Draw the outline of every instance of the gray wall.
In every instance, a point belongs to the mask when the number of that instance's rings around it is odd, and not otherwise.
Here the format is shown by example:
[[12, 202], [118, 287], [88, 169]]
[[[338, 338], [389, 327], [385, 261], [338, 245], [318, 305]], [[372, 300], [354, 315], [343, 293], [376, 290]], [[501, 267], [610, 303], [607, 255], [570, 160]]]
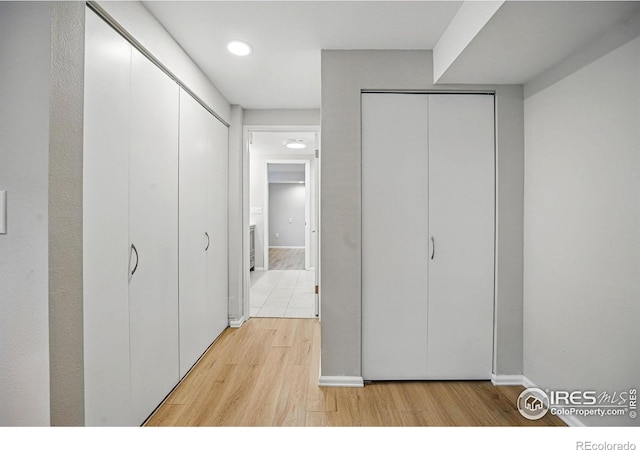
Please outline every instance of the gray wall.
[[305, 243], [305, 238], [304, 234], [305, 228], [305, 184], [281, 183], [269, 183], [269, 247], [304, 247]]
[[51, 17], [52, 3], [0, 2], [0, 173], [0, 190], [8, 190], [8, 233], [0, 236], [0, 343], [0, 426], [46, 426], [50, 424], [49, 392], [48, 254], [49, 85], [50, 79]]
[[432, 80], [432, 53], [428, 51], [322, 51], [322, 113], [321, 132], [322, 144], [321, 265], [322, 269], [320, 291], [321, 295], [322, 339], [321, 376], [361, 376], [361, 184], [360, 97], [362, 89], [403, 89], [407, 90], [464, 89], [496, 90], [497, 138], [497, 245], [495, 369], [498, 375], [522, 375], [522, 296], [523, 154], [523, 93], [521, 86], [434, 86]]
[[272, 126], [276, 125], [291, 126], [316, 126], [320, 125], [320, 109], [246, 109], [244, 116], [244, 125], [253, 125]]
[[49, 313], [50, 335], [51, 425], [68, 426], [84, 425], [84, 368], [83, 313], [82, 179], [84, 103], [84, 40], [85, 8], [82, 2], [55, 2], [53, 8], [51, 54], [49, 181]]
[[233, 105], [231, 109], [229, 135], [229, 238], [228, 246], [229, 270], [229, 319], [235, 326], [243, 317], [243, 295], [244, 290], [243, 279], [244, 248], [248, 248], [248, 243], [244, 242], [245, 234], [243, 230], [248, 229], [248, 215], [243, 215], [243, 161], [245, 156], [243, 148], [243, 110], [241, 106]]
[[[525, 200], [524, 373], [529, 380], [541, 388], [619, 392], [638, 387], [640, 379], [640, 359], [638, 348], [640, 335], [640, 177], [640, 37], [602, 56], [615, 36], [610, 33], [607, 38], [596, 42], [581, 54], [527, 87], [530, 94], [525, 100]], [[588, 425], [638, 425], [637, 420], [622, 418], [587, 417], [581, 420]], [[640, 32], [640, 20], [632, 23], [636, 37]], [[622, 26], [617, 36], [628, 35], [630, 28]], [[550, 83], [549, 78], [563, 70], [564, 74]], [[573, 73], [566, 74], [567, 67], [573, 67]]]

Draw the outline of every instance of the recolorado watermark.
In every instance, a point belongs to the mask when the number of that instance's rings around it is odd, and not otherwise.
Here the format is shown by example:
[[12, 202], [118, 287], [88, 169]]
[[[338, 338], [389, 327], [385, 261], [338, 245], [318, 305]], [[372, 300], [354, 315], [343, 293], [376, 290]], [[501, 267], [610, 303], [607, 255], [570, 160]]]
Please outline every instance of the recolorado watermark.
[[604, 442], [580, 441], [576, 441], [576, 450], [636, 450], [636, 444], [631, 442], [618, 443]]
[[[587, 390], [583, 391], [543, 390], [536, 388], [527, 388], [519, 396], [517, 402], [518, 409], [523, 416], [531, 420], [541, 419], [549, 410], [553, 415], [586, 417], [593, 416], [601, 417], [620, 416], [627, 416], [632, 419], [637, 419], [637, 389], [633, 388], [623, 391], [601, 391]], [[589, 450], [616, 450], [616, 447], [606, 448], [593, 448]]]

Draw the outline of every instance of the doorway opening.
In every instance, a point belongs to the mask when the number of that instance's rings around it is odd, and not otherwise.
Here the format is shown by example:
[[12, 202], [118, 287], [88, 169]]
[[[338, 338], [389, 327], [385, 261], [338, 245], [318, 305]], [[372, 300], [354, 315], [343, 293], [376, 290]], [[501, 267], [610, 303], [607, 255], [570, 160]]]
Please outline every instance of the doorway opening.
[[250, 228], [248, 302], [249, 317], [304, 318], [314, 318], [318, 316], [319, 310], [317, 291], [318, 241], [318, 131], [313, 129], [306, 130], [277, 128], [271, 129], [247, 130], [249, 161], [249, 190], [248, 213]]
[[267, 161], [265, 212], [265, 256], [267, 260], [265, 268], [269, 270], [309, 270], [309, 243], [307, 229], [309, 225], [310, 193], [308, 176], [310, 161], [301, 162], [289, 161]]

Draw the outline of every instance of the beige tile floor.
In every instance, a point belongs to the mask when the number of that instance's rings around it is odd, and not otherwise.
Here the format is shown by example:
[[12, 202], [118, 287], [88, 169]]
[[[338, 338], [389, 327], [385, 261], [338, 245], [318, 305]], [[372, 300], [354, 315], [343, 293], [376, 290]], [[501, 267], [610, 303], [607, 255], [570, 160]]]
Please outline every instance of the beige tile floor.
[[311, 318], [315, 317], [315, 272], [311, 270], [271, 270], [267, 271], [251, 271], [250, 312], [251, 317]]

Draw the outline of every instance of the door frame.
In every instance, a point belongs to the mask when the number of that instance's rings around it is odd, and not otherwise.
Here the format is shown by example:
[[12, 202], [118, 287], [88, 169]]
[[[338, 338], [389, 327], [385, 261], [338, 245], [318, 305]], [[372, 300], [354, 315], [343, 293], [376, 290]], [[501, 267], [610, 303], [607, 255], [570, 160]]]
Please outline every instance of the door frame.
[[[251, 133], [256, 132], [307, 132], [316, 134], [316, 168], [315, 172], [316, 178], [316, 196], [318, 200], [315, 205], [315, 231], [316, 237], [315, 242], [317, 263], [315, 268], [316, 278], [316, 287], [319, 283], [320, 265], [319, 253], [320, 249], [320, 223], [321, 223], [319, 206], [321, 185], [319, 178], [321, 161], [320, 156], [320, 125], [243, 125], [242, 160], [242, 228], [243, 241], [242, 250], [243, 254], [242, 261], [242, 322], [250, 319], [250, 299], [249, 295], [250, 287], [249, 255], [250, 249], [250, 228], [250, 154], [249, 150], [251, 137]], [[317, 310], [319, 310], [319, 296], [317, 293], [316, 300]]]
[[305, 175], [305, 210], [304, 215], [305, 219], [304, 232], [304, 241], [305, 255], [304, 270], [309, 270], [310, 264], [311, 228], [311, 197], [310, 174], [310, 160], [280, 159], [266, 159], [263, 169], [264, 173], [264, 194], [263, 223], [264, 237], [263, 264], [265, 271], [269, 271], [269, 258], [270, 240], [269, 229], [270, 207], [270, 183], [268, 177], [268, 164], [299, 165], [304, 165]]

